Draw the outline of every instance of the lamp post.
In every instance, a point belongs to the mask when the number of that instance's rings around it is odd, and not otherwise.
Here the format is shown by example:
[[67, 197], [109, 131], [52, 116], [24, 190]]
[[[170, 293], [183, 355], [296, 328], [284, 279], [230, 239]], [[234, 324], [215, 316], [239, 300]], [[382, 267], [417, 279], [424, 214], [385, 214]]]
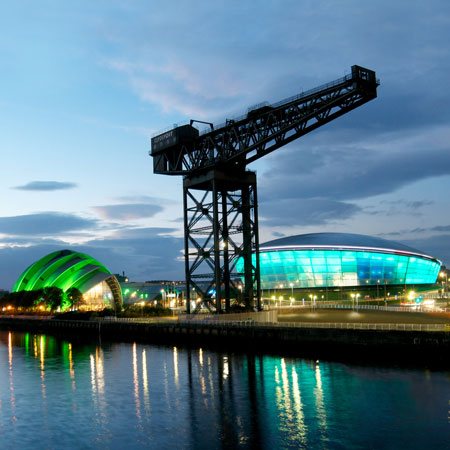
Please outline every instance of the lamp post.
[[165, 289], [161, 289], [161, 291], [160, 289], [162, 302], [164, 309], [166, 306], [166, 293]]
[[317, 297], [316, 295], [310, 294], [309, 296], [311, 300], [311, 308], [312, 310], [315, 308], [315, 304], [316, 302], [315, 301]]
[[291, 282], [290, 284], [289, 282], [290, 289], [291, 287], [291, 303], [293, 299], [294, 299], [293, 294], [293, 288], [294, 284]]
[[241, 284], [238, 285], [239, 295], [239, 302], [243, 301], [242, 300], [243, 285]]
[[[278, 297], [278, 307], [280, 308], [281, 306], [281, 302], [283, 298], [283, 296], [281, 295], [276, 296]], [[283, 284], [279, 284], [278, 287], [281, 291], [284, 287], [284, 285]]]
[[447, 285], [448, 278], [447, 273], [446, 271], [441, 271], [439, 275], [439, 277], [443, 280], [441, 281], [442, 287], [442, 298], [446, 297]]

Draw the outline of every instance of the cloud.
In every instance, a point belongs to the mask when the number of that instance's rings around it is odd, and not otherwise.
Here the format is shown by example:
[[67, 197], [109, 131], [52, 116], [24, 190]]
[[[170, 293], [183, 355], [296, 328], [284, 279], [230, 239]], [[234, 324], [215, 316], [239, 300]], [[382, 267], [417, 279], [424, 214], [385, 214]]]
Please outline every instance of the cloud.
[[[260, 178], [261, 192], [274, 198], [293, 198], [328, 197], [337, 200], [355, 200], [393, 192], [403, 187], [421, 180], [450, 174], [450, 149], [448, 144], [441, 142], [444, 135], [450, 138], [450, 128], [416, 132], [416, 139], [401, 135], [378, 138], [378, 142], [356, 142], [352, 145], [334, 141], [332, 136], [328, 136], [327, 142], [314, 143], [307, 149], [299, 144], [290, 147], [288, 151], [279, 153], [276, 158], [271, 158], [271, 169]], [[424, 143], [424, 134], [430, 139]]]
[[62, 241], [31, 238], [28, 242], [25, 238], [19, 242], [27, 245], [17, 246], [17, 240], [10, 245], [6, 245], [8, 240], [0, 241], [3, 245], [0, 249], [0, 272], [2, 276], [0, 282], [0, 288], [10, 289], [21, 273], [31, 264], [40, 258], [51, 252], [67, 248], [89, 254], [100, 261], [113, 273], [121, 273], [125, 271], [131, 280], [140, 281], [155, 279], [184, 279], [184, 261], [182, 260], [183, 238], [171, 236], [168, 234], [177, 230], [169, 228], [150, 228], [119, 230], [110, 238], [92, 239], [80, 245], [75, 245]]
[[[274, 2], [263, 2], [256, 12], [249, 3], [232, 1], [233, 8], [212, 3], [195, 7], [197, 33], [191, 33], [192, 5], [185, 1], [177, 5], [176, 26], [168, 30], [161, 17], [174, 17], [171, 4], [159, 5], [158, 14], [136, 14], [139, 6], [124, 8], [123, 15], [139, 16], [131, 28], [126, 22], [114, 23], [112, 28], [121, 31], [110, 35], [112, 54], [105, 62], [108, 68], [120, 74], [139, 98], [173, 117], [196, 118], [219, 123], [232, 111], [243, 113], [249, 105], [266, 100], [274, 102], [331, 81], [349, 72], [351, 65], [358, 64], [374, 69], [381, 81], [378, 98], [264, 159], [267, 170], [259, 178], [259, 201], [272, 207], [263, 209], [266, 220], [262, 225], [288, 224], [292, 213], [298, 218], [297, 224], [325, 224], [354, 218], [359, 211], [365, 214], [416, 214], [425, 204], [410, 206], [405, 203], [372, 210], [358, 206], [368, 198], [390, 194], [422, 180], [450, 174], [450, 127], [449, 90], [450, 50], [445, 44], [450, 37], [446, 16], [448, 6], [442, 1], [427, 5], [417, 3], [405, 13], [404, 8], [394, 2], [366, 3], [351, 0], [337, 12], [328, 1], [321, 6], [309, 1], [300, 8], [295, 0], [287, 0], [280, 9]], [[303, 216], [281, 206], [284, 199], [307, 207]], [[199, 43], [197, 32], [205, 37]]]
[[416, 217], [420, 216], [424, 214], [421, 210], [425, 207], [433, 205], [436, 202], [428, 200], [414, 200], [412, 201], [399, 198], [398, 200], [392, 201], [381, 200], [376, 206], [370, 205], [364, 207], [364, 213], [375, 216], [378, 215], [390, 216], [399, 215], [408, 215]]
[[417, 238], [403, 239], [402, 243], [422, 251], [441, 260], [446, 267], [450, 267], [450, 234], [446, 234], [442, 235], [433, 235], [428, 237], [422, 238]]
[[44, 237], [46, 236], [2, 236], [0, 239], [0, 246], [5, 247], [24, 247], [31, 246], [50, 245], [54, 245], [58, 246], [63, 245], [68, 245], [63, 239]]
[[98, 224], [97, 220], [84, 218], [74, 214], [55, 212], [43, 212], [39, 213], [18, 216], [4, 217], [0, 217], [0, 234], [5, 234], [13, 236], [55, 236], [57, 234], [96, 229]]
[[[423, 180], [450, 175], [450, 127], [440, 126], [424, 130], [380, 134], [377, 138], [356, 134], [352, 137], [342, 130], [336, 133], [330, 131], [313, 136], [306, 141], [308, 146], [299, 142], [270, 156], [265, 162], [267, 168], [259, 178], [259, 201], [264, 202], [280, 202], [278, 206], [274, 203], [273, 212], [265, 211], [276, 220], [288, 221], [291, 212], [289, 208], [285, 209], [279, 207], [287, 202], [297, 205], [308, 199], [308, 207], [301, 222], [313, 224], [328, 223], [333, 217], [325, 200], [347, 205], [339, 208], [340, 213], [347, 212], [347, 217], [352, 217], [359, 209], [355, 205], [372, 197], [390, 194]], [[425, 199], [399, 200], [394, 202], [364, 207], [366, 214], [418, 214], [420, 209], [434, 203], [423, 192]], [[316, 204], [310, 220], [307, 216], [311, 204]], [[322, 216], [319, 211], [320, 205], [324, 207]], [[323, 199], [318, 204], [312, 199]], [[337, 215], [338, 220], [344, 215]], [[354, 207], [348, 208], [351, 203]]]
[[439, 226], [425, 227], [418, 227], [398, 230], [381, 234], [380, 235], [392, 236], [395, 235], [418, 234], [429, 233], [431, 232], [434, 233], [446, 233], [450, 232], [450, 225], [437, 225]]
[[[300, 8], [295, 0], [285, 0], [281, 9], [276, 2], [262, 2], [256, 11], [251, 3], [234, 1], [225, 8], [221, 2], [197, 3], [177, 1], [176, 10], [171, 3], [159, 4], [157, 13], [141, 10], [138, 4], [133, 8], [123, 5], [117, 17], [109, 16], [107, 36], [113, 55], [105, 61], [109, 68], [123, 75], [138, 97], [166, 111], [177, 111], [189, 118], [199, 114], [209, 121], [235, 107], [243, 111], [247, 106], [264, 100], [275, 101], [338, 78], [355, 63], [377, 70], [381, 79], [380, 98], [370, 109], [377, 111], [368, 122], [366, 113], [352, 114], [352, 119], [365, 128], [380, 124], [393, 128], [414, 126], [426, 123], [445, 123], [450, 113], [443, 108], [435, 109], [427, 107], [437, 101], [445, 105], [450, 94], [441, 88], [448, 83], [446, 76], [450, 67], [449, 49], [444, 43], [448, 41], [447, 6], [443, 1], [433, 2], [433, 6], [415, 3], [405, 14], [405, 8], [393, 2], [384, 1], [374, 4], [348, 0], [337, 12], [330, 1], [322, 3], [304, 2]], [[168, 17], [174, 26], [166, 27]], [[194, 21], [196, 33], [191, 32]], [[410, 87], [415, 87], [413, 96]]]
[[261, 225], [267, 227], [277, 227], [288, 226], [293, 227], [311, 225], [323, 225], [327, 223], [337, 223], [350, 218], [362, 210], [358, 206], [350, 203], [336, 201], [323, 198], [298, 199], [292, 198], [288, 199], [282, 198], [276, 199], [262, 200], [259, 211]]
[[142, 227], [140, 228], [124, 228], [119, 230], [112, 234], [111, 239], [116, 239], [120, 241], [128, 239], [146, 239], [158, 237], [163, 236], [168, 236], [178, 231], [178, 228], [154, 227]]
[[204, 118], [209, 115], [218, 116], [235, 107], [239, 99], [233, 86], [238, 82], [229, 74], [223, 73], [215, 79], [206, 80], [201, 77], [196, 69], [189, 62], [179, 60], [178, 56], [172, 56], [171, 60], [158, 64], [150, 64], [146, 62], [138, 63], [125, 60], [107, 61], [107, 66], [123, 74], [128, 78], [131, 88], [143, 101], [159, 105], [164, 113], [180, 113], [186, 117], [186, 121], [192, 117]]
[[140, 203], [131, 203], [129, 204], [106, 205], [93, 207], [94, 210], [99, 214], [101, 218], [109, 220], [125, 220], [123, 221], [150, 218], [163, 211], [163, 207], [154, 204]]
[[176, 203], [173, 199], [160, 197], [156, 197], [145, 195], [128, 195], [126, 196], [120, 196], [115, 199], [119, 202], [128, 203], [146, 203], [160, 205], [164, 205]]
[[115, 198], [115, 200], [120, 203], [109, 205], [95, 206], [93, 208], [100, 217], [107, 220], [113, 220], [126, 221], [140, 219], [148, 219], [163, 211], [169, 205], [178, 204], [175, 200], [166, 198], [149, 196], [147, 195], [129, 195]]
[[52, 191], [61, 190], [74, 189], [78, 184], [70, 182], [46, 181], [32, 181], [24, 185], [14, 187], [13, 189], [29, 191]]
[[121, 237], [93, 240], [86, 243], [82, 248], [87, 252], [100, 259], [114, 273], [126, 272], [130, 279], [138, 281], [143, 281], [151, 279], [184, 279], [184, 262], [181, 257], [184, 243], [183, 238], [157, 234], [159, 231], [148, 229], [144, 232], [130, 233], [128, 237]]

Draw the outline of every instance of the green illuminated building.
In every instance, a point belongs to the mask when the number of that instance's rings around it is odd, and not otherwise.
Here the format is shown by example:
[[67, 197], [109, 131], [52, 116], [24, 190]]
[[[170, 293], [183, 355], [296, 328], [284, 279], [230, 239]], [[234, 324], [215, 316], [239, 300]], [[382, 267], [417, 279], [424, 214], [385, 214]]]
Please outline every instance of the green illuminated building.
[[122, 302], [121, 288], [115, 276], [102, 264], [87, 254], [66, 250], [62, 250], [48, 254], [28, 267], [20, 276], [13, 287], [13, 292], [38, 290], [48, 287], [56, 287], [67, 293], [70, 288], [75, 288], [82, 292], [85, 304], [94, 308], [113, 305], [120, 306]]
[[[354, 287], [365, 287], [389, 285], [404, 286], [432, 285], [436, 282], [442, 263], [437, 259], [405, 245], [379, 238], [355, 234], [337, 233], [317, 233], [294, 236], [274, 240], [260, 245], [260, 268], [262, 289], [280, 289]], [[242, 259], [237, 262], [236, 268], [239, 273], [242, 269], [243, 263]]]

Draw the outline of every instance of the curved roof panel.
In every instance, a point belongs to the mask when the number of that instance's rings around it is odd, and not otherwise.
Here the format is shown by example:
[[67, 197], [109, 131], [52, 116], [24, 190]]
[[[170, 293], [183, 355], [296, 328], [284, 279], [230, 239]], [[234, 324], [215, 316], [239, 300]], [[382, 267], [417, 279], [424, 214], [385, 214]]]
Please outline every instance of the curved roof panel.
[[84, 293], [100, 282], [106, 280], [112, 276], [111, 272], [102, 264], [90, 256], [85, 254], [68, 250], [57, 251], [45, 256], [27, 268], [21, 275], [16, 282], [13, 288], [13, 292], [22, 291], [28, 291], [40, 289], [47, 287], [57, 287], [65, 291], [73, 287], [77, 288]]
[[355, 249], [359, 248], [364, 249], [371, 249], [377, 251], [388, 251], [412, 253], [423, 256], [427, 256], [418, 250], [400, 243], [376, 237], [364, 235], [347, 233], [312, 233], [285, 237], [273, 240], [260, 245], [260, 250], [266, 250], [270, 248], [294, 247], [315, 248], [326, 248], [341, 249], [348, 248]]

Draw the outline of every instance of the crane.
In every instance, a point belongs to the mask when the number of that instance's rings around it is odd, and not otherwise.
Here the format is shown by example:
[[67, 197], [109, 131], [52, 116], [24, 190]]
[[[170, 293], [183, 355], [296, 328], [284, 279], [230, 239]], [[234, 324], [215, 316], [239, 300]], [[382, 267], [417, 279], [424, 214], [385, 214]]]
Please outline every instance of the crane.
[[[153, 159], [153, 172], [158, 174], [183, 176], [184, 242], [184, 253], [186, 280], [187, 312], [191, 313], [191, 298], [198, 298], [194, 312], [204, 305], [212, 312], [230, 311], [230, 298], [239, 298], [247, 308], [261, 309], [260, 298], [259, 247], [256, 173], [246, 169], [249, 164], [360, 106], [375, 98], [379, 84], [374, 71], [354, 64], [350, 74], [334, 81], [273, 104], [262, 103], [248, 109], [246, 115], [228, 120], [217, 127], [211, 123], [194, 120], [153, 137], [150, 154]], [[243, 272], [237, 273], [235, 268], [238, 257], [243, 259]], [[193, 125], [197, 123], [207, 124], [209, 128], [202, 132]]]

